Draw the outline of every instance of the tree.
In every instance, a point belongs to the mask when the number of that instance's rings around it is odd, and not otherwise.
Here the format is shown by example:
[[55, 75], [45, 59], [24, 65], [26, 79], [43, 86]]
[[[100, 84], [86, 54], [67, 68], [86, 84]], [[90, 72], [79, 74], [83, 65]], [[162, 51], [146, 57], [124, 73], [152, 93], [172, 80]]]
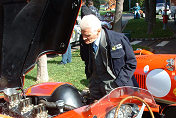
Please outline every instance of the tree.
[[145, 5], [145, 21], [148, 22], [149, 18], [149, 11], [150, 13], [149, 8], [149, 1], [147, 0], [145, 0], [144, 7]]
[[146, 0], [137, 0], [137, 2], [138, 2], [140, 7], [144, 7], [144, 1]]
[[116, 0], [116, 5], [115, 12], [114, 21], [113, 30], [117, 32], [122, 32], [122, 19], [123, 5], [124, 0]]
[[100, 7], [100, 1], [98, 0], [92, 0], [94, 4], [94, 5], [98, 10]]
[[42, 82], [47, 82], [49, 80], [47, 68], [47, 58], [46, 54], [44, 55], [43, 55], [38, 59], [37, 64], [37, 81]]
[[156, 23], [156, 0], [146, 0], [149, 1], [149, 9], [148, 22], [148, 32], [146, 33], [151, 34], [153, 33], [153, 28]]

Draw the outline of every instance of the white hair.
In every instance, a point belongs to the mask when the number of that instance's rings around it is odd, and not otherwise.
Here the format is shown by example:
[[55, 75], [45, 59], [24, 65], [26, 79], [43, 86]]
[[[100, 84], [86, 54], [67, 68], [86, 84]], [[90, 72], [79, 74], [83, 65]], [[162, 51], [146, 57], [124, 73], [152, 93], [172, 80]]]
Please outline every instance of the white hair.
[[81, 30], [86, 30], [84, 29], [90, 28], [92, 30], [96, 30], [101, 29], [101, 22], [96, 16], [91, 14], [92, 15], [88, 15], [84, 16], [80, 22], [80, 26]]

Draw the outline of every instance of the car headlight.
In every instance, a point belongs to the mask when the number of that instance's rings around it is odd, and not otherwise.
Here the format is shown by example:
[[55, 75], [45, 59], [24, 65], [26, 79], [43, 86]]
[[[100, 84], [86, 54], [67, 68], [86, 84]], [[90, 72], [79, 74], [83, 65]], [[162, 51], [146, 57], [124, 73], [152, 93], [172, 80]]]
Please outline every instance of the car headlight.
[[[123, 104], [120, 108], [118, 112], [118, 118], [130, 118], [136, 116], [139, 112], [139, 107], [135, 104]], [[105, 118], [114, 118], [116, 107], [114, 108], [110, 111], [108, 112]]]

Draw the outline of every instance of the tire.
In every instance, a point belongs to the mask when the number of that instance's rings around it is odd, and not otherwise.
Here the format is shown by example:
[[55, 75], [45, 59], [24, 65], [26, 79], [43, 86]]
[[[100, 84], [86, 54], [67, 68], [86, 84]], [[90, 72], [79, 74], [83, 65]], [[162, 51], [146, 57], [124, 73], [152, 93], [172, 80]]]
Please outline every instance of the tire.
[[78, 34], [76, 29], [74, 29], [72, 33], [72, 34], [71, 38], [70, 43], [76, 43], [77, 42]]
[[142, 13], [141, 16], [143, 18], [145, 18], [145, 13]]
[[171, 20], [172, 18], [171, 14], [168, 14], [168, 20]]
[[158, 14], [161, 15], [162, 14], [162, 10], [159, 10]]

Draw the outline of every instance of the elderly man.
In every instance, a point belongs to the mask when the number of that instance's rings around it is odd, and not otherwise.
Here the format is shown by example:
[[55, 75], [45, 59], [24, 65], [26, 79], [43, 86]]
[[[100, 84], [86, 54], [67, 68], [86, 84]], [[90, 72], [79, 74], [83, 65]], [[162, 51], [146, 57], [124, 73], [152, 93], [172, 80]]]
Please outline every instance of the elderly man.
[[89, 81], [89, 85], [90, 95], [93, 100], [97, 100], [99, 99], [108, 93], [113, 89], [120, 86], [134, 86], [133, 80], [131, 79], [134, 72], [136, 68], [136, 59], [131, 46], [127, 38], [123, 34], [112, 31], [106, 29], [101, 27], [101, 23], [99, 19], [96, 16], [92, 15], [88, 15], [84, 16], [80, 23], [81, 31], [84, 42], [89, 46], [85, 46], [85, 50], [89, 50], [85, 53], [81, 53], [83, 57], [89, 57], [84, 61], [88, 62], [88, 67], [89, 75], [88, 79]]

